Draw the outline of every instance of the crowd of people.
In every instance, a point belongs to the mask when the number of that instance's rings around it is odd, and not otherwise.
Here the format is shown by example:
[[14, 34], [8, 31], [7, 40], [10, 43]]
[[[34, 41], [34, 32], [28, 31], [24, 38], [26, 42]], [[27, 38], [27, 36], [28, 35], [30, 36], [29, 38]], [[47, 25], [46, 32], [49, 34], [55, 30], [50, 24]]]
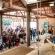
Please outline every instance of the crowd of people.
[[2, 35], [0, 35], [0, 51], [2, 49], [11, 48], [13, 46], [18, 46], [20, 42], [22, 45], [25, 41], [26, 31], [25, 33], [25, 28], [19, 27], [18, 27], [14, 30], [11, 28], [8, 29], [6, 26], [5, 30], [2, 31]]
[[[13, 47], [14, 46], [18, 46], [19, 44], [23, 44], [27, 41], [26, 38], [26, 28], [20, 27], [22, 26], [17, 26], [15, 30], [14, 30], [11, 28], [6, 27], [6, 28], [2, 30], [2, 35], [0, 35], [0, 49], [4, 49]], [[33, 40], [36, 35], [36, 29], [31, 28], [30, 31], [30, 39]]]
[[[0, 35], [0, 50], [13, 47], [16, 46], [18, 46], [20, 44], [24, 44], [26, 41], [26, 28], [20, 27], [22, 26], [17, 26], [15, 30], [11, 29], [13, 28], [7, 28], [6, 26], [5, 31], [3, 28], [2, 33], [2, 35]], [[45, 33], [45, 29], [42, 30], [42, 32], [38, 31], [34, 28], [31, 28], [30, 31], [30, 39], [33, 40], [37, 34], [39, 34], [43, 35]], [[49, 32], [50, 34], [54, 32], [50, 30], [52, 30], [53, 29], [49, 30]]]

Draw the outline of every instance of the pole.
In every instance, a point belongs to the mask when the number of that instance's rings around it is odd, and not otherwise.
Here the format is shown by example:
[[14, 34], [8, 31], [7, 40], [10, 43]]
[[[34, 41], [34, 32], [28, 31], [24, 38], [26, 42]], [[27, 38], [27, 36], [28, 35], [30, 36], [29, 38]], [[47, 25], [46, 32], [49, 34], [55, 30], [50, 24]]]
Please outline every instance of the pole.
[[[37, 0], [37, 4], [36, 2], [37, 8], [37, 30], [38, 42], [39, 43], [39, 25], [38, 14], [38, 0]], [[39, 45], [38, 46], [38, 55], [39, 55]]]
[[[54, 17], [54, 32], [53, 43], [55, 44], [54, 42], [55, 38], [55, 14]], [[55, 5], [55, 0], [54, 1], [54, 7]]]
[[23, 29], [24, 27], [24, 17], [23, 19]]
[[30, 44], [30, 10], [28, 8], [27, 13], [27, 45], [29, 48]]
[[[37, 1], [37, 27], [38, 35], [37, 33], [38, 39], [38, 44], [40, 40], [39, 37], [39, 25], [38, 14], [38, 0]], [[40, 19], [41, 17], [41, 0], [40, 1]], [[40, 51], [39, 53], [39, 44], [38, 46], [38, 55], [39, 55]]]

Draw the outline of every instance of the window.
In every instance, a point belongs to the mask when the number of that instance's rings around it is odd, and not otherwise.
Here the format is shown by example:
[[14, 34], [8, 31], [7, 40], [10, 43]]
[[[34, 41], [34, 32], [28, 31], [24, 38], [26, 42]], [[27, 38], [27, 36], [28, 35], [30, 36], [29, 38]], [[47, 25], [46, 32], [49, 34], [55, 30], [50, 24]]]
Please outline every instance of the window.
[[[26, 4], [36, 3], [37, 1], [38, 0], [24, 0], [28, 3]], [[40, 1], [38, 1], [38, 2], [39, 2]]]

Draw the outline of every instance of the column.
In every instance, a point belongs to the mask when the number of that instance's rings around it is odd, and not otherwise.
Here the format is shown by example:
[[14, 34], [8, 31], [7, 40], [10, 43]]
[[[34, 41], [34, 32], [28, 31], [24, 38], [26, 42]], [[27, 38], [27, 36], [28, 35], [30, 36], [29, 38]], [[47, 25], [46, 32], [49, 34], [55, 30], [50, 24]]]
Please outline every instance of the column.
[[54, 16], [54, 37], [55, 35], [55, 14]]
[[24, 17], [23, 19], [23, 29], [24, 27]]
[[[54, 16], [54, 38], [55, 36], [55, 14]], [[54, 7], [55, 5], [55, 0], [54, 1]], [[53, 12], [54, 12], [54, 11], [53, 10]]]
[[0, 15], [0, 35], [2, 35], [2, 15]]
[[38, 37], [37, 41], [41, 41], [39, 39], [39, 20], [40, 19], [36, 18], [36, 22], [37, 26], [36, 24], [37, 35]]
[[2, 0], [0, 0], [0, 10], [2, 10], [2, 4], [3, 6]]
[[10, 7], [12, 7], [12, 0], [10, 0]]
[[27, 10], [27, 45], [29, 48], [30, 44], [30, 10]]

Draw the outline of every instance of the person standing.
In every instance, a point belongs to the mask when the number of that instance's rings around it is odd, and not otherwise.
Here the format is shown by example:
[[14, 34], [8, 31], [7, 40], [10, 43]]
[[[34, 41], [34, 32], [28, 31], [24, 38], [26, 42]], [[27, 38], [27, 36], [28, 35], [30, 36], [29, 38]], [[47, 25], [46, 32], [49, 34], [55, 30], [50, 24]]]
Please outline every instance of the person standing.
[[32, 29], [30, 29], [30, 37], [32, 41]]
[[0, 50], [2, 50], [2, 36], [0, 34]]
[[51, 27], [48, 32], [49, 34], [53, 34], [53, 32], [52, 27]]
[[45, 30], [43, 28], [41, 34], [42, 36], [45, 32]]

